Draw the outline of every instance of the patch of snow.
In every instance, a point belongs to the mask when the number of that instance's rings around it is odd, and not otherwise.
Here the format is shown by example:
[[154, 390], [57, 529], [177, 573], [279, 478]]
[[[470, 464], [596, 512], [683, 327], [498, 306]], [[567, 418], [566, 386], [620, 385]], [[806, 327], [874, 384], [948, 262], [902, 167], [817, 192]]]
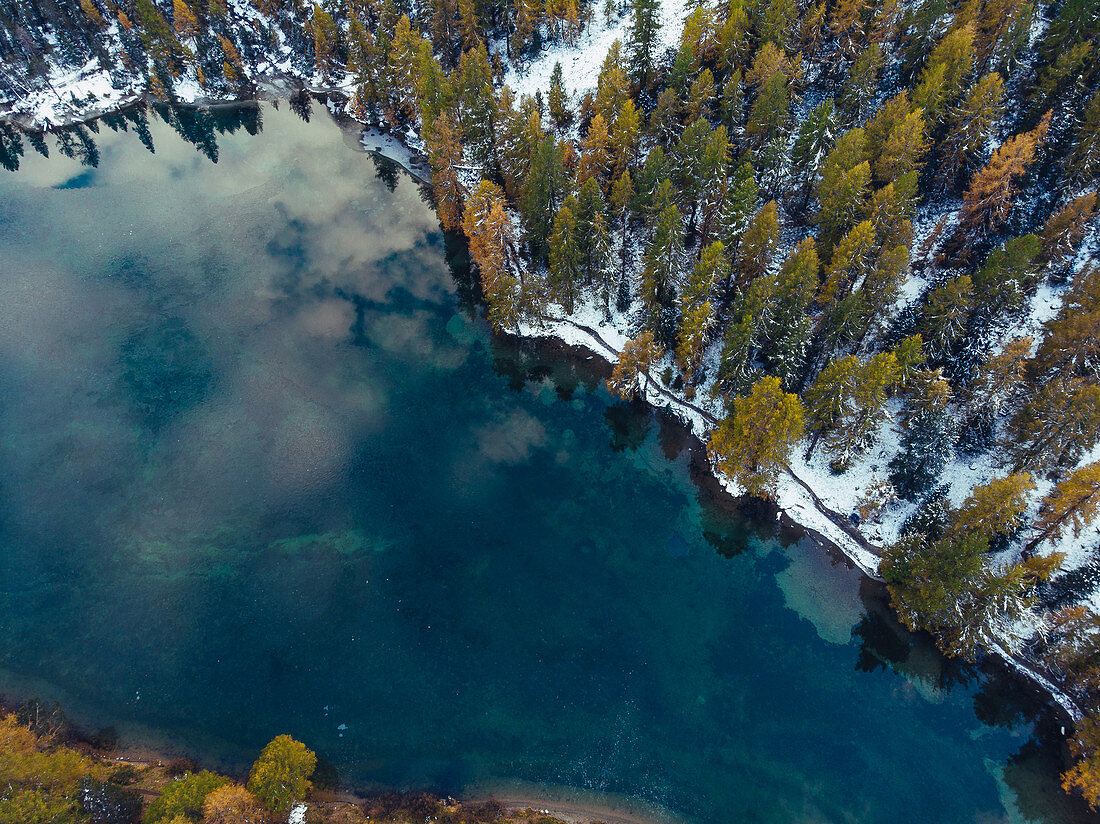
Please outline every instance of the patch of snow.
[[[619, 39], [625, 50], [630, 26], [630, 15], [626, 13], [606, 26], [601, 9], [596, 9], [591, 23], [573, 43], [557, 42], [544, 49], [535, 59], [518, 68], [509, 66], [503, 80], [519, 97], [523, 95], [534, 96], [536, 91], [541, 91], [545, 97], [548, 92], [555, 63], [562, 62], [564, 87], [575, 103], [588, 92], [595, 90], [600, 68], [614, 40]], [[661, 26], [654, 54], [659, 57], [667, 48], [677, 49], [688, 9], [686, 0], [661, 0], [660, 19]]]

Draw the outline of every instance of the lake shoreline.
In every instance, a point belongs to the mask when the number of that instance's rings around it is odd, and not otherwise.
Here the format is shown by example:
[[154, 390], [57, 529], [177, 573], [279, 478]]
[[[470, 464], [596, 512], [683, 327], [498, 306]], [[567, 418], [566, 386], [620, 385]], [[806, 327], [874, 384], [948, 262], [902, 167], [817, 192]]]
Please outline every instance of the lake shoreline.
[[[734, 502], [743, 502], [747, 500], [720, 477], [707, 457], [705, 442], [707, 428], [695, 429], [690, 412], [691, 403], [675, 395], [672, 391], [658, 385], [654, 389], [654, 397], [645, 400], [655, 410], [664, 410], [680, 419], [686, 433], [694, 440], [699, 467], [706, 466], [708, 488], [712, 480], [717, 493]], [[562, 354], [575, 349], [575, 358], [599, 359], [602, 364], [613, 364], [617, 351], [595, 334], [588, 346], [545, 326], [528, 329], [521, 329], [512, 334], [519, 340], [541, 340], [561, 346]], [[1039, 674], [1027, 668], [1026, 663], [1016, 661], [1002, 651], [994, 651], [994, 657], [1003, 660], [1009, 678], [1020, 678], [1038, 693], [1045, 695], [1056, 714], [1061, 712], [1072, 721], [1076, 704], [1061, 694]], [[866, 564], [860, 563], [859, 556], [850, 553], [845, 542], [836, 540], [813, 526], [811, 522], [801, 520], [797, 512], [780, 507], [777, 516], [811, 536], [828, 552], [840, 554], [851, 564], [859, 568], [869, 580], [882, 582]], [[346, 132], [357, 132], [360, 147], [370, 149], [362, 131], [350, 126], [358, 122], [339, 111], [340, 106], [331, 104], [327, 108], [338, 122], [347, 127]], [[547, 801], [536, 794], [515, 797], [517, 802], [534, 802], [549, 807]], [[386, 154], [388, 158], [400, 164], [418, 178], [423, 180], [423, 170], [410, 169], [400, 157]], [[577, 331], [584, 332], [584, 327], [575, 321], [554, 318], [546, 320], [555, 324], [570, 323]], [[220, 104], [215, 103], [194, 105], [241, 105], [240, 101], [225, 101]], [[407, 157], [418, 158], [416, 150], [406, 147]], [[811, 496], [814, 491], [802, 482]], [[683, 411], [684, 415], [678, 415], [677, 410]], [[843, 520], [842, 516], [831, 514]]]
[[[1033, 667], [1029, 661], [999, 647], [985, 652], [1002, 666], [1005, 677], [1014, 678], [1040, 696], [1064, 725], [1075, 725], [1083, 715], [1075, 700]], [[784, 507], [771, 502], [777, 508], [779, 517], [811, 537], [825, 551], [843, 557], [846, 562], [875, 584], [885, 586], [882, 578], [867, 568], [850, 549], [813, 526], [798, 519]], [[680, 423], [695, 441], [703, 456], [701, 463], [706, 466], [715, 492], [726, 496], [736, 505], [742, 505], [749, 499], [732, 491], [729, 484], [720, 476], [706, 452], [705, 444], [685, 416], [676, 414], [677, 409], [669, 404], [660, 405], [647, 397], [645, 401], [652, 409], [669, 411]], [[590, 346], [547, 331], [539, 334], [506, 333], [520, 340], [534, 340], [553, 341], [563, 355], [583, 360], [589, 357], [597, 357], [609, 365], [613, 363], [603, 349], [609, 348], [602, 340]], [[670, 393], [665, 392], [669, 400], [678, 400]]]
[[[352, 788], [343, 789], [316, 784], [305, 802], [306, 807], [330, 812], [350, 808], [367, 810], [394, 795], [407, 797], [426, 796], [445, 805], [500, 805], [504, 817], [524, 817], [537, 821], [548, 817], [558, 824], [683, 824], [685, 819], [651, 803], [627, 797], [527, 782], [508, 782], [475, 789], [452, 796], [429, 790], [388, 791], [368, 791]], [[105, 745], [97, 732], [94, 736], [78, 725], [67, 722], [59, 737], [61, 742], [73, 747], [92, 759], [115, 770], [127, 768], [171, 773], [212, 769], [242, 784], [248, 780], [248, 774], [239, 770], [225, 770], [182, 751], [124, 741]], [[0, 694], [0, 715], [16, 712], [23, 704]], [[136, 788], [136, 792], [148, 802], [154, 796], [147, 790]]]

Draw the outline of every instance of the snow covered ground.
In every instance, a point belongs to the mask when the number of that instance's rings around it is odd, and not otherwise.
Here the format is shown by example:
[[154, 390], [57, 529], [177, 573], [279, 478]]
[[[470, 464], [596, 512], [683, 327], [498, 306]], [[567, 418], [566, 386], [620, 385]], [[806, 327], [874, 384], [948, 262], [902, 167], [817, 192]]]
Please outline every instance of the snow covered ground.
[[[578, 100], [587, 92], [595, 90], [600, 68], [613, 42], [617, 39], [626, 47], [630, 22], [629, 14], [622, 15], [607, 24], [598, 8], [592, 22], [573, 44], [555, 43], [543, 50], [536, 59], [517, 68], [508, 67], [503, 80], [518, 96], [526, 94], [533, 97], [538, 90], [547, 95], [555, 63], [562, 63], [564, 87], [574, 100]], [[689, 11], [686, 0], [661, 0], [660, 20], [661, 25], [655, 54], [659, 57], [665, 50], [678, 48], [684, 21]]]

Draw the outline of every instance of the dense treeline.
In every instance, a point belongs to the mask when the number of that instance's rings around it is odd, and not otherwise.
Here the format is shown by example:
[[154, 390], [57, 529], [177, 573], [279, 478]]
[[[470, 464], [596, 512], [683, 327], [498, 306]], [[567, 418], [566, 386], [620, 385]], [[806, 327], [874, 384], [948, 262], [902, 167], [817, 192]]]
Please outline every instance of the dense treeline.
[[[131, 761], [116, 755], [117, 736], [109, 729], [87, 739], [76, 734], [57, 705], [47, 706], [34, 699], [12, 713], [0, 713], [0, 821], [13, 824], [269, 824], [297, 820], [314, 824], [367, 824], [371, 821], [410, 824], [432, 821], [442, 824], [521, 824], [536, 820], [544, 824], [562, 824], [557, 819], [527, 811], [506, 810], [499, 801], [459, 802], [425, 793], [382, 793], [362, 800], [325, 791], [337, 777], [331, 765], [319, 764], [317, 755], [287, 734], [275, 737], [262, 751], [243, 782], [199, 767], [187, 757], [161, 761]], [[288, 814], [296, 807], [300, 810], [296, 819]], [[317, 781], [322, 792], [314, 792], [313, 779]]]
[[[350, 0], [309, 5], [292, 0], [81, 0], [80, 5], [19, 0], [0, 13], [5, 95], [40, 82], [50, 62], [76, 66], [95, 56], [121, 85], [138, 78], [152, 95], [168, 99], [181, 82], [195, 82], [211, 94], [245, 94], [272, 66], [348, 90], [351, 114], [423, 141], [443, 227], [466, 234], [494, 326], [507, 328], [586, 305], [632, 326], [610, 386], [625, 397], [646, 390], [658, 365], [672, 388], [722, 401], [727, 415], [709, 442], [717, 466], [753, 494], [771, 496], [796, 450], [826, 455], [833, 472], [849, 471], [893, 427], [900, 442], [889, 463], [890, 482], [862, 507], [865, 518], [899, 495], [917, 507], [881, 565], [900, 615], [909, 627], [930, 630], [948, 653], [970, 657], [991, 646], [1032, 650], [1089, 709], [1095, 709], [1100, 668], [1100, 616], [1057, 602], [1045, 583], [1060, 563], [1059, 542], [1078, 538], [1100, 507], [1100, 464], [1086, 462], [1100, 438], [1100, 266], [1081, 246], [1095, 230], [1100, 152], [1100, 6], [1096, 0], [923, 0], [691, 0], [676, 49], [664, 50], [658, 0], [587, 2], [583, 0]], [[518, 97], [501, 82], [505, 65], [518, 65], [551, 43], [572, 41], [598, 18], [627, 25], [604, 59], [593, 89], [576, 98], [559, 63], [547, 88]], [[1100, 721], [1088, 721], [1074, 741], [1082, 760], [1065, 782], [1100, 803]], [[942, 474], [958, 461], [986, 461], [998, 471], [954, 505]], [[1052, 317], [1030, 311], [1038, 292], [1062, 297]], [[2, 134], [10, 157], [23, 137], [10, 127]], [[1036, 636], [1035, 606], [1046, 610]]]
[[[245, 786], [208, 770], [198, 770], [186, 760], [171, 763], [167, 769], [114, 763], [83, 743], [74, 744], [61, 710], [32, 701], [15, 713], [0, 714], [0, 821], [24, 824], [258, 824], [286, 819], [291, 807], [309, 794], [317, 757], [310, 749], [286, 735], [277, 736], [265, 747], [253, 765]], [[100, 736], [95, 742], [100, 748], [113, 746], [113, 738]]]

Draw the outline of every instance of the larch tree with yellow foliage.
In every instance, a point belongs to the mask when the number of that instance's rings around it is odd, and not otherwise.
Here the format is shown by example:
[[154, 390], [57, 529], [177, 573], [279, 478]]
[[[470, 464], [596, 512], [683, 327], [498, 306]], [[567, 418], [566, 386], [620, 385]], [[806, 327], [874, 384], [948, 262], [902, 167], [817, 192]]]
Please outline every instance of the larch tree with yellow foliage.
[[424, 132], [428, 150], [428, 160], [432, 170], [432, 181], [438, 216], [445, 230], [454, 231], [461, 228], [463, 216], [463, 189], [457, 175], [457, 167], [462, 164], [463, 152], [459, 132], [452, 123], [448, 112], [444, 112], [437, 117]]
[[1009, 138], [996, 150], [988, 163], [974, 176], [965, 195], [961, 224], [964, 228], [980, 234], [992, 233], [1005, 223], [1015, 202], [1019, 181], [1027, 172], [1044, 137], [1049, 126], [1051, 115], [1049, 111], [1034, 130]]
[[507, 213], [504, 192], [492, 181], [482, 180], [476, 190], [467, 198], [462, 225], [469, 242], [470, 253], [479, 270], [482, 287], [489, 305], [489, 321], [498, 329], [514, 326], [522, 317], [522, 304], [519, 293], [520, 285], [516, 276], [512, 274], [513, 264], [517, 258], [515, 247], [515, 232]]
[[707, 450], [718, 469], [741, 484], [749, 495], [773, 499], [779, 474], [785, 465], [794, 446], [804, 433], [804, 414], [802, 404], [797, 395], [784, 392], [777, 377], [765, 376], [755, 383], [748, 395], [734, 399], [733, 411], [712, 434]]
[[650, 381], [649, 371], [653, 363], [662, 357], [663, 351], [651, 331], [647, 331], [626, 342], [613, 369], [612, 377], [606, 382], [608, 390], [625, 400], [633, 399], [639, 391], [644, 391], [648, 389]]
[[1100, 508], [1100, 461], [1078, 468], [1054, 487], [1044, 500], [1040, 510], [1040, 515], [1034, 525], [1039, 534], [1025, 547], [1025, 552], [1031, 551], [1044, 540], [1060, 538], [1067, 528], [1072, 528], [1074, 537], [1078, 537], [1084, 527], [1095, 519]]

